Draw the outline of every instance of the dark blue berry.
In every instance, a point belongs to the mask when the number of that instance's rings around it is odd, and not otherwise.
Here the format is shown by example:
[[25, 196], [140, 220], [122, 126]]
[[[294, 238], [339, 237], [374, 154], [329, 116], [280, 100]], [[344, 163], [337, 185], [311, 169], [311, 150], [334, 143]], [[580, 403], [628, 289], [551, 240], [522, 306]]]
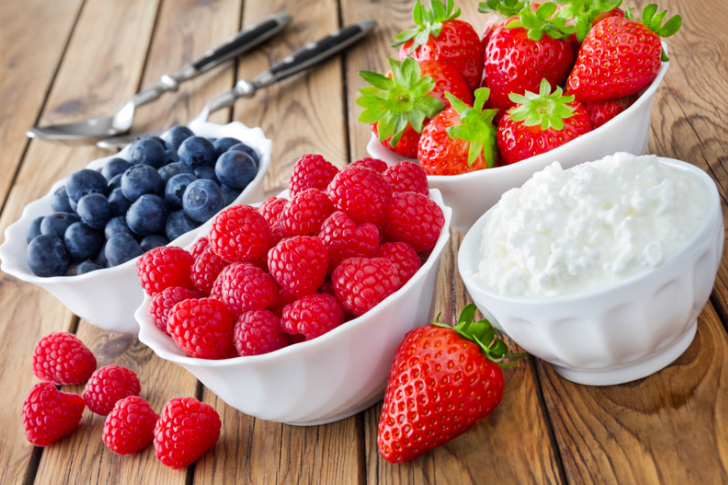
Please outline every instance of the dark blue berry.
[[124, 174], [118, 174], [111, 179], [108, 184], [109, 191], [111, 192], [121, 187], [121, 182], [123, 175]]
[[46, 235], [54, 235], [62, 240], [66, 230], [71, 224], [78, 222], [81, 220], [76, 214], [60, 212], [61, 213], [56, 213], [46, 216], [41, 223], [40, 230], [41, 228], [41, 234]]
[[165, 200], [170, 203], [171, 206], [175, 208], [181, 208], [183, 205], [182, 198], [185, 191], [188, 186], [198, 178], [188, 172], [173, 176], [167, 183], [165, 189]]
[[96, 263], [92, 261], [85, 261], [81, 263], [76, 267], [76, 275], [80, 275], [103, 269], [103, 267]]
[[88, 194], [78, 201], [77, 212], [82, 221], [95, 229], [103, 229], [106, 224], [112, 217], [112, 211], [111, 206], [108, 200], [104, 195], [98, 194]]
[[111, 208], [111, 213], [112, 217], [120, 216], [124, 216], [126, 212], [131, 205], [131, 201], [128, 200], [123, 194], [121, 188], [115, 188], [111, 193], [108, 198], [109, 203]]
[[42, 234], [41, 230], [41, 226], [43, 219], [44, 221], [45, 216], [39, 216], [32, 221], [26, 232], [26, 240], [28, 243], [33, 239], [38, 236]]
[[172, 163], [176, 163], [180, 162], [178, 153], [174, 150], [166, 150], [165, 153], [165, 161], [164, 165], [167, 165]]
[[98, 193], [103, 195], [107, 195], [109, 191], [106, 178], [100, 173], [96, 171], [88, 169], [82, 169], [72, 174], [66, 182], [66, 190], [71, 206], [75, 210], [74, 205], [84, 196], [90, 193]]
[[205, 222], [225, 206], [225, 199], [221, 188], [215, 182], [208, 180], [197, 180], [189, 185], [185, 191], [183, 197], [183, 208], [187, 215], [194, 220], [200, 222]]
[[159, 136], [153, 135], [149, 135], [143, 138], [148, 139], [146, 138], [151, 139], [157, 141], [160, 145], [166, 149], [166, 145], [164, 140]]
[[170, 214], [169, 218], [167, 220], [165, 228], [165, 232], [170, 241], [174, 240], [178, 237], [193, 229], [197, 228], [200, 224], [185, 214], [184, 210], [179, 210]]
[[142, 196], [133, 203], [127, 212], [126, 217], [127, 224], [132, 231], [136, 234], [143, 235], [147, 235], [159, 233], [163, 234], [168, 213], [164, 199], [155, 195], [147, 194]]
[[218, 158], [215, 168], [215, 173], [218, 179], [221, 183], [229, 186], [236, 190], [241, 191], [255, 178], [257, 171], [256, 165], [252, 158], [246, 153], [238, 151], [232, 151], [225, 153]]
[[219, 185], [220, 183], [215, 173], [214, 167], [206, 166], [201, 166], [203, 167], [198, 167], [194, 169], [195, 176], [199, 179], [203, 179], [210, 180], [214, 182]]
[[138, 242], [130, 234], [116, 234], [106, 242], [104, 250], [105, 256], [108, 262], [109, 267], [117, 266], [137, 257], [144, 253], [143, 252]]
[[194, 136], [194, 134], [190, 129], [185, 126], [175, 126], [163, 134], [161, 138], [164, 140], [166, 148], [170, 150], [178, 150], [181, 143], [188, 138]]
[[103, 247], [105, 240], [102, 234], [88, 225], [82, 222], [77, 222], [68, 227], [65, 233], [64, 239], [65, 245], [71, 256], [72, 261], [77, 263], [94, 257]]
[[164, 183], [166, 183], [173, 177], [182, 173], [193, 174], [194, 170], [188, 165], [180, 162], [176, 162], [165, 166], [159, 169], [158, 171]]
[[94, 259], [94, 263], [95, 263], [103, 268], [108, 268], [109, 264], [105, 254], [105, 247], [101, 249], [101, 250], [96, 256]]
[[111, 219], [106, 225], [104, 229], [104, 234], [106, 241], [112, 237], [117, 234], [122, 233], [132, 234], [133, 235], [126, 222], [126, 216], [118, 216]]
[[148, 194], [153, 194], [157, 195], [161, 194], [164, 187], [164, 183], [161, 176], [154, 167], [147, 165], [134, 165], [123, 174], [121, 182], [121, 189], [123, 194], [128, 200], [133, 201], [137, 200], [141, 195]]
[[215, 140], [213, 144], [215, 148], [216, 157], [218, 157], [228, 150], [231, 147], [243, 143], [239, 140], [234, 138], [229, 137], [220, 138]]
[[165, 236], [155, 234], [153, 235], [146, 236], [140, 241], [140, 246], [143, 252], [146, 252], [157, 247], [168, 245], [169, 241]]
[[152, 166], [156, 169], [162, 167], [166, 158], [164, 146], [154, 139], [149, 137], [134, 141], [129, 153], [129, 161], [134, 165], [139, 164]]
[[225, 206], [228, 206], [233, 203], [238, 196], [239, 196], [240, 192], [226, 185], [222, 184], [221, 187], [225, 200]]
[[28, 266], [35, 275], [42, 277], [64, 276], [70, 263], [70, 255], [61, 238], [54, 235], [42, 235], [35, 238], [29, 243], [26, 254]]
[[128, 169], [133, 165], [126, 160], [121, 158], [116, 157], [108, 160], [102, 167], [100, 171], [103, 176], [110, 182], [116, 176], [124, 173]]
[[228, 151], [241, 151], [248, 154], [252, 158], [256, 165], [256, 167], [260, 167], [260, 156], [257, 151], [253, 148], [244, 143], [240, 143], [240, 144], [230, 147]]
[[56, 212], [74, 212], [70, 205], [68, 195], [65, 186], [61, 186], [53, 194], [51, 201], [51, 205], [52, 209]]
[[185, 163], [195, 168], [201, 166], [214, 166], [215, 160], [215, 149], [213, 144], [206, 138], [197, 136], [193, 136], [184, 140], [179, 147], [178, 154], [181, 162]]

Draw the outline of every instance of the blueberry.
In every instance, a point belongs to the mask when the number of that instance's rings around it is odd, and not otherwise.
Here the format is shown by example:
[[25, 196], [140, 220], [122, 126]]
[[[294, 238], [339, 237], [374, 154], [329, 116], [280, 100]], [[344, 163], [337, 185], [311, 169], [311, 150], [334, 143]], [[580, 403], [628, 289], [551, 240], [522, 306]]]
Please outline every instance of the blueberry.
[[102, 234], [83, 222], [77, 222], [68, 227], [64, 236], [64, 241], [72, 260], [77, 263], [84, 261], [95, 256], [103, 247], [105, 240]]
[[74, 203], [76, 203], [85, 195], [92, 193], [98, 193], [103, 195], [107, 195], [109, 191], [106, 178], [101, 173], [88, 169], [82, 169], [72, 174], [66, 182], [66, 189], [71, 206], [75, 211]]
[[170, 214], [169, 218], [167, 220], [165, 228], [165, 232], [170, 241], [174, 240], [178, 237], [193, 229], [197, 228], [200, 224], [192, 219], [181, 209]]
[[146, 236], [140, 241], [140, 246], [143, 252], [146, 252], [154, 248], [167, 245], [170, 241], [164, 236], [156, 234], [152, 235]]
[[252, 158], [256, 165], [256, 167], [260, 167], [260, 156], [257, 151], [253, 148], [243, 143], [229, 147], [228, 151], [241, 151], [248, 154]]
[[27, 230], [26, 235], [26, 241], [29, 243], [33, 239], [38, 236], [42, 234], [41, 230], [41, 226], [43, 219], [44, 221], [45, 216], [39, 216], [33, 220]]
[[115, 235], [120, 233], [124, 233], [133, 235], [126, 222], [126, 216], [118, 216], [111, 219], [106, 225], [104, 229], [104, 234], [106, 241]]
[[129, 153], [129, 160], [132, 165], [142, 164], [143, 165], [149, 165], [155, 168], [160, 168], [165, 163], [165, 150], [164, 146], [154, 139], [147, 137], [133, 143]]
[[149, 135], [143, 138], [146, 139], [151, 139], [157, 141], [160, 145], [166, 149], [166, 144], [164, 140], [159, 136], [153, 135]]
[[190, 174], [194, 173], [193, 169], [188, 165], [180, 162], [176, 162], [165, 166], [159, 169], [158, 172], [162, 178], [163, 182], [166, 184], [171, 178], [175, 176], [183, 173]]
[[128, 200], [133, 201], [137, 200], [141, 195], [148, 194], [161, 194], [164, 187], [164, 183], [161, 176], [153, 166], [140, 164], [133, 166], [124, 173], [122, 177], [121, 186], [122, 193]]
[[123, 175], [124, 174], [118, 174], [111, 179], [108, 184], [109, 192], [111, 192], [121, 187], [121, 182]]
[[243, 143], [239, 140], [234, 138], [229, 137], [220, 138], [215, 140], [213, 144], [215, 148], [216, 157], [218, 157], [228, 150], [231, 147]]
[[214, 166], [215, 158], [215, 149], [213, 144], [205, 138], [197, 136], [193, 136], [184, 140], [179, 147], [178, 152], [181, 162], [185, 163], [195, 168], [201, 166]]
[[185, 191], [188, 186], [197, 179], [193, 174], [186, 173], [173, 176], [167, 183], [165, 189], [165, 200], [170, 203], [170, 206], [178, 208], [183, 206], [182, 198]]
[[144, 253], [134, 237], [128, 234], [116, 234], [106, 242], [104, 250], [105, 256], [110, 267], [117, 266], [137, 257]]
[[240, 193], [240, 192], [226, 185], [222, 184], [221, 187], [224, 196], [225, 202], [225, 206], [228, 206], [233, 203]]
[[196, 167], [194, 171], [195, 176], [199, 179], [205, 179], [210, 180], [214, 182], [219, 185], [219, 181], [215, 173], [214, 167], [206, 166]]
[[123, 194], [121, 188], [115, 188], [111, 193], [108, 198], [109, 203], [111, 208], [111, 213], [112, 217], [120, 216], [124, 216], [126, 212], [131, 205], [131, 201], [128, 200]]
[[116, 157], [108, 160], [102, 167], [100, 171], [103, 176], [110, 182], [116, 176], [122, 174], [129, 168], [133, 165], [126, 160], [121, 158]]
[[61, 239], [63, 238], [66, 230], [70, 225], [81, 220], [76, 214], [70, 213], [58, 212], [45, 217], [42, 222], [40, 227], [42, 235], [54, 235]]
[[26, 254], [28, 266], [35, 275], [43, 277], [61, 276], [65, 274], [70, 262], [70, 255], [61, 238], [54, 235], [42, 235], [33, 239], [28, 246]]
[[225, 199], [221, 188], [215, 183], [209, 180], [197, 180], [189, 185], [185, 191], [183, 197], [183, 208], [187, 215], [194, 220], [200, 222], [205, 222], [225, 206]]
[[74, 212], [70, 205], [68, 195], [65, 186], [61, 186], [53, 194], [51, 201], [51, 206], [54, 212]]
[[165, 145], [167, 149], [172, 150], [178, 150], [181, 143], [186, 139], [190, 137], [194, 136], [194, 134], [190, 129], [185, 126], [175, 126], [163, 134], [161, 138], [165, 141]]
[[172, 163], [176, 163], [180, 162], [179, 157], [179, 156], [176, 150], [166, 150], [165, 153], [165, 160], [164, 165], [167, 165]]
[[126, 217], [127, 224], [132, 231], [136, 234], [143, 235], [148, 235], [158, 233], [163, 233], [168, 213], [164, 199], [155, 195], [147, 194], [142, 196], [133, 203], [127, 212]]
[[218, 158], [215, 168], [215, 173], [220, 182], [237, 190], [241, 191], [255, 178], [257, 171], [256, 165], [252, 158], [246, 153], [238, 151], [232, 151], [225, 153]]
[[79, 264], [76, 268], [76, 274], [79, 275], [99, 270], [104, 268], [102, 266], [92, 261], [87, 260]]
[[102, 229], [112, 217], [112, 211], [111, 206], [108, 200], [104, 195], [98, 194], [88, 194], [81, 199], [78, 203], [77, 212], [83, 222], [96, 229]]
[[94, 263], [95, 263], [103, 268], [108, 268], [109, 264], [105, 254], [105, 247], [99, 251], [99, 252], [94, 259]]

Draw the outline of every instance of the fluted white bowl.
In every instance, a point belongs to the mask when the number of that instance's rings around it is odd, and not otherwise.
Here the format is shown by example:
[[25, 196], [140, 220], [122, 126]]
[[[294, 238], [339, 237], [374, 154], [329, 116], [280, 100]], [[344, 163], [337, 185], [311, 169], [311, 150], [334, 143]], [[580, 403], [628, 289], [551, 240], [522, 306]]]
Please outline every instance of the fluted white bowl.
[[[26, 235], [29, 226], [36, 217], [53, 213], [51, 202], [54, 191], [67, 183], [65, 179], [54, 184], [49, 193], [25, 207], [19, 220], [6, 229], [4, 242], [0, 247], [0, 270], [21, 280], [37, 285], [52, 294], [75, 314], [101, 329], [123, 333], [135, 333], [139, 330], [133, 312], [142, 301], [144, 294], [136, 273], [136, 258], [118, 266], [76, 276], [40, 277], [33, 274], [27, 264], [26, 255], [27, 246]], [[226, 125], [203, 123], [193, 126], [192, 130], [196, 135], [215, 138], [230, 137], [239, 139], [260, 152], [260, 166], [255, 178], [239, 195], [233, 203], [249, 203], [261, 201], [264, 197], [263, 179], [271, 160], [272, 142], [266, 138], [261, 128], [249, 128], [239, 122], [233, 122]], [[131, 148], [127, 147], [118, 154], [94, 160], [86, 168], [99, 170], [109, 158], [124, 157]], [[170, 244], [186, 245], [200, 229], [198, 228], [181, 236]]]
[[405, 285], [367, 313], [350, 321], [315, 339], [290, 346], [267, 354], [222, 360], [210, 360], [188, 357], [174, 342], [151, 321], [149, 314], [150, 299], [147, 295], [135, 315], [140, 325], [139, 340], [148, 346], [160, 357], [184, 367], [229, 405], [247, 414], [263, 419], [298, 425], [316, 425], [346, 418], [374, 404], [383, 394], [395, 350], [408, 331], [429, 321], [434, 300], [433, 296], [440, 257], [449, 237], [451, 209], [445, 206], [439, 191], [431, 190], [431, 197], [443, 210], [445, 223], [439, 238], [427, 261]]
[[708, 195], [708, 205], [703, 222], [681, 249], [656, 267], [605, 287], [581, 293], [550, 297], [505, 296], [483, 285], [476, 277], [480, 257], [482, 233], [492, 209], [477, 221], [463, 239], [458, 258], [458, 268], [467, 289], [479, 309], [495, 325], [528, 352], [552, 364], [561, 376], [578, 383], [592, 385], [609, 385], [627, 382], [648, 376], [667, 366], [681, 355], [692, 341], [697, 329], [697, 317], [709, 298], [720, 262], [723, 248], [724, 230], [719, 194], [714, 182], [706, 173], [691, 164], [669, 158], [659, 158], [660, 162], [693, 173], [701, 180]]

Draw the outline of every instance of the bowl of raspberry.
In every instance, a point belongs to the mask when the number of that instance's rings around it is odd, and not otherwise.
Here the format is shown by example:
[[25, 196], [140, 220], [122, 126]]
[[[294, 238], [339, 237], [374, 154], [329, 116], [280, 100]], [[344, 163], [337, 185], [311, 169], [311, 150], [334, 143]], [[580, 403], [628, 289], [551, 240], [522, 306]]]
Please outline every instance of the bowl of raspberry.
[[162, 358], [184, 367], [228, 404], [245, 413], [263, 419], [298, 425], [315, 425], [343, 419], [365, 409], [382, 397], [395, 348], [409, 330], [430, 320], [439, 259], [449, 238], [451, 212], [437, 190], [428, 190], [425, 173], [416, 165], [407, 162], [388, 168], [380, 160], [360, 159], [341, 171], [318, 155], [305, 155], [295, 164], [289, 190], [256, 206], [240, 205], [228, 208], [215, 217], [187, 248], [158, 248], [141, 258], [138, 272], [147, 295], [135, 314], [140, 326], [139, 339]]
[[4, 242], [0, 247], [1, 268], [3, 272], [41, 287], [56, 297], [75, 314], [101, 329], [133, 334], [139, 329], [132, 311], [142, 302], [143, 294], [136, 273], [136, 260], [150, 249], [174, 243], [184, 245], [192, 241], [200, 226], [225, 207], [235, 203], [248, 203], [264, 199], [262, 180], [270, 163], [272, 143], [259, 128], [249, 128], [238, 122], [225, 125], [206, 123], [196, 126], [194, 130], [177, 125], [160, 136], [142, 137], [117, 154], [92, 161], [87, 167], [56, 183], [47, 195], [26, 205], [19, 220], [6, 229]]

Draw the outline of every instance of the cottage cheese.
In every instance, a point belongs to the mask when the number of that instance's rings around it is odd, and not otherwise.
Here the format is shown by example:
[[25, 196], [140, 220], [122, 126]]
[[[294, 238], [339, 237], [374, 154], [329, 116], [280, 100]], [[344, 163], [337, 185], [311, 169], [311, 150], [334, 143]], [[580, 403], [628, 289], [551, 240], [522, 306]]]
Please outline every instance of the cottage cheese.
[[557, 162], [538, 172], [520, 188], [507, 191], [491, 212], [483, 232], [477, 277], [482, 283], [503, 295], [550, 296], [582, 292], [605, 286], [657, 266], [677, 251], [693, 234], [705, 216], [707, 205], [707, 195], [701, 182], [695, 175], [659, 162], [655, 156], [636, 157], [626, 153], [618, 153], [598, 161], [581, 164], [565, 172]]

